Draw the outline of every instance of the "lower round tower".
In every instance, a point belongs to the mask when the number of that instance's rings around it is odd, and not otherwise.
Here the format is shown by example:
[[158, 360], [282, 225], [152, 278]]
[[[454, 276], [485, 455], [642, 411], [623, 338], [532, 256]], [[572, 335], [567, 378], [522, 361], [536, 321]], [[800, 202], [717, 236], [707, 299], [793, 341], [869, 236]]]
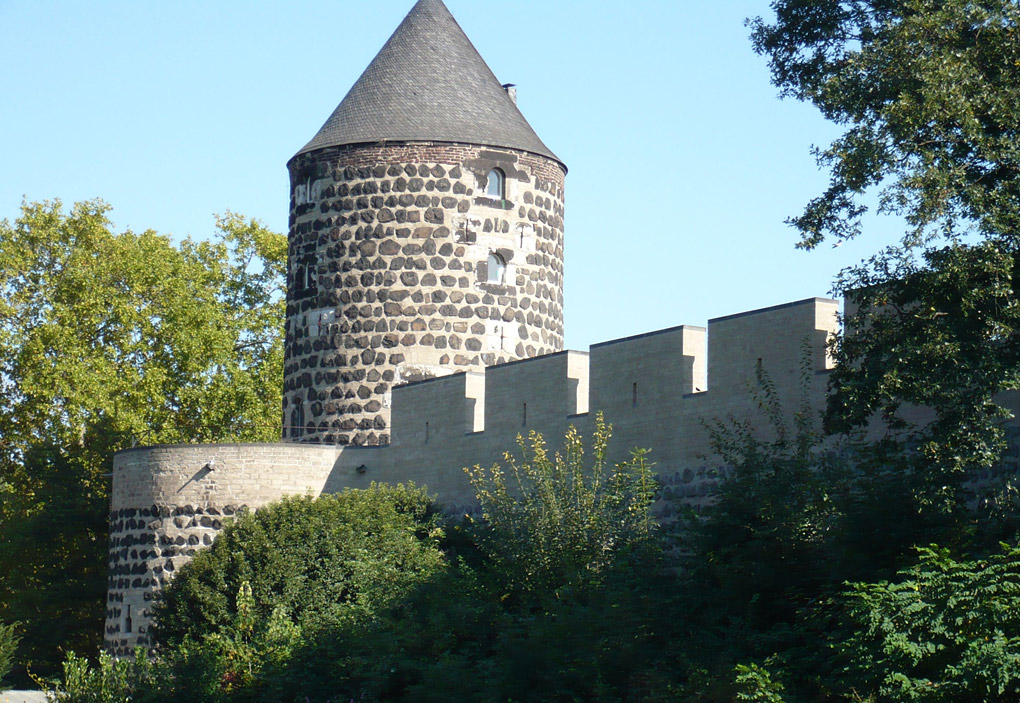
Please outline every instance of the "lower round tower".
[[393, 385], [559, 351], [563, 344], [563, 204], [565, 167], [544, 145], [515, 106], [513, 86], [501, 86], [440, 0], [420, 0], [317, 134], [289, 163], [291, 187], [283, 423], [285, 440], [373, 446], [389, 442], [389, 397]]

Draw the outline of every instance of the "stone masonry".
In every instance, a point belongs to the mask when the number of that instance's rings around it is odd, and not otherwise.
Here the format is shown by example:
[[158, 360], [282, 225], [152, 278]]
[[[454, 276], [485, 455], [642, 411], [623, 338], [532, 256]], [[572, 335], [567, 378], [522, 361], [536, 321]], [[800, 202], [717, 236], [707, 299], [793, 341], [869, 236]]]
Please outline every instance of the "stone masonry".
[[285, 495], [318, 495], [329, 479], [336, 456], [334, 447], [291, 444], [237, 444], [227, 445], [157, 446], [119, 452], [116, 456], [111, 500], [107, 606], [104, 642], [107, 650], [117, 655], [129, 655], [134, 646], [147, 646], [151, 606], [164, 585], [200, 548], [210, 545], [225, 521], [244, 510], [258, 508]]
[[[390, 146], [339, 146], [299, 155], [290, 162], [291, 194], [284, 406], [285, 439], [344, 445], [373, 445], [389, 443], [391, 388], [400, 384], [559, 351], [563, 341], [563, 195], [565, 168], [555, 160], [525, 152], [466, 145], [422, 143]], [[486, 195], [487, 179], [495, 169], [506, 179], [502, 198]], [[506, 269], [489, 271], [494, 260]]]

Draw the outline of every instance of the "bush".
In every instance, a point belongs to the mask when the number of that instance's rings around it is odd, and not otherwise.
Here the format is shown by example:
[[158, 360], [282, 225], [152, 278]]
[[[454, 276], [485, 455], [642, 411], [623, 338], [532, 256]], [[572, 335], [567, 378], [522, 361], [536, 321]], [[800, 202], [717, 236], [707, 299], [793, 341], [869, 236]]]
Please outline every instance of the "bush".
[[15, 630], [15, 624], [7, 625], [0, 624], [0, 689], [1, 691], [4, 678], [12, 669], [14, 662], [14, 654], [19, 642], [19, 638]]
[[634, 460], [614, 467], [605, 460], [610, 430], [600, 418], [590, 452], [586, 455], [576, 431], [567, 434], [565, 451], [553, 454], [536, 433], [521, 441], [522, 453], [489, 470], [474, 468], [470, 472], [485, 518], [450, 527], [443, 545], [452, 562], [365, 619], [307, 639], [290, 662], [279, 701], [378, 700], [429, 703], [459, 699], [490, 703], [513, 700], [597, 700], [601, 701], [650, 700], [650, 692], [665, 690], [670, 669], [662, 654], [672, 618], [663, 615], [676, 584], [671, 572], [664, 568], [656, 524], [649, 511], [657, 485], [642, 451]]
[[373, 484], [368, 490], [353, 490], [317, 498], [293, 497], [241, 516], [226, 526], [210, 549], [200, 552], [168, 586], [155, 610], [154, 640], [162, 647], [180, 645], [187, 635], [197, 642], [210, 635], [227, 633], [237, 616], [236, 597], [244, 583], [250, 584], [255, 619], [266, 622], [279, 607], [304, 631], [311, 632], [347, 620], [361, 618], [404, 594], [414, 584], [441, 569], [444, 560], [435, 540], [442, 535], [440, 514], [432, 498], [413, 485], [392, 487]]
[[1002, 552], [981, 560], [959, 561], [939, 547], [919, 549], [919, 563], [900, 572], [898, 582], [856, 583], [846, 595], [850, 616], [845, 623], [846, 640], [839, 647], [852, 662], [847, 679], [858, 693], [874, 692], [877, 700], [894, 702], [945, 703], [960, 701], [1015, 702], [1020, 694], [1020, 571], [1020, 547], [1004, 546]]
[[649, 543], [657, 526], [650, 511], [658, 485], [643, 450], [635, 451], [630, 461], [610, 466], [606, 459], [611, 430], [599, 412], [593, 437], [590, 467], [585, 465], [583, 442], [573, 426], [566, 432], [564, 452], [550, 456], [542, 436], [532, 431], [526, 439], [518, 437], [521, 459], [505, 454], [508, 469], [496, 465], [487, 471], [477, 466], [467, 472], [482, 508], [484, 521], [475, 527], [479, 545], [490, 560], [490, 569], [499, 574], [509, 595], [520, 597], [539, 596], [599, 587], [608, 572], [630, 553]]
[[[58, 690], [51, 689], [46, 691], [47, 699], [50, 703], [126, 703], [132, 699], [134, 663], [128, 659], [116, 660], [104, 652], [100, 653], [96, 666], [91, 666], [86, 658], [70, 651], [63, 665], [63, 674], [61, 686]], [[138, 663], [144, 667], [144, 655], [139, 653]]]

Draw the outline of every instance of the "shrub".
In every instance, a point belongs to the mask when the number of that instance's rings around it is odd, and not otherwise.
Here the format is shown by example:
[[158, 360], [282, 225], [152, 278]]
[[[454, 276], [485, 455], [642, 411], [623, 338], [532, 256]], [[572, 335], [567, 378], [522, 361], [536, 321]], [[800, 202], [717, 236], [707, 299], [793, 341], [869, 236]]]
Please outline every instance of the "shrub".
[[19, 638], [15, 629], [15, 624], [7, 625], [0, 624], [0, 690], [2, 690], [2, 685], [4, 677], [11, 671], [14, 663], [14, 654], [19, 642]]
[[957, 701], [1016, 701], [1020, 693], [1020, 559], [1019, 547], [1004, 546], [1002, 552], [981, 560], [959, 561], [939, 547], [919, 549], [919, 563], [900, 572], [898, 582], [855, 583], [847, 595], [850, 617], [845, 624], [849, 636], [839, 647], [852, 661], [848, 679], [859, 693], [873, 691], [878, 700], [895, 702], [946, 703]]
[[[126, 703], [132, 700], [132, 675], [135, 663], [128, 659], [117, 660], [102, 651], [95, 666], [91, 666], [86, 658], [70, 652], [63, 664], [63, 675], [60, 688], [46, 690], [47, 700], [51, 703]], [[144, 655], [139, 652], [139, 661], [143, 660]]]
[[550, 456], [542, 436], [534, 432], [518, 439], [521, 459], [505, 454], [506, 470], [496, 464], [489, 471], [477, 466], [467, 472], [482, 508], [484, 521], [477, 527], [478, 542], [491, 561], [490, 568], [504, 578], [508, 594], [553, 594], [561, 590], [596, 588], [618, 560], [648, 541], [657, 527], [650, 511], [658, 485], [643, 450], [635, 451], [630, 461], [610, 466], [606, 455], [612, 430], [599, 412], [593, 437], [590, 467], [585, 465], [583, 442], [573, 426], [566, 432], [564, 452]]
[[279, 607], [304, 630], [313, 631], [345, 619], [362, 617], [404, 593], [412, 584], [441, 568], [443, 558], [435, 542], [442, 533], [438, 509], [426, 492], [411, 485], [392, 487], [373, 484], [368, 490], [353, 490], [317, 498], [293, 497], [241, 516], [226, 526], [210, 549], [201, 552], [171, 581], [155, 611], [154, 637], [158, 645], [179, 645], [187, 635], [197, 642], [215, 633], [227, 633], [237, 616], [236, 597], [245, 582], [250, 586], [256, 620], [267, 621]]

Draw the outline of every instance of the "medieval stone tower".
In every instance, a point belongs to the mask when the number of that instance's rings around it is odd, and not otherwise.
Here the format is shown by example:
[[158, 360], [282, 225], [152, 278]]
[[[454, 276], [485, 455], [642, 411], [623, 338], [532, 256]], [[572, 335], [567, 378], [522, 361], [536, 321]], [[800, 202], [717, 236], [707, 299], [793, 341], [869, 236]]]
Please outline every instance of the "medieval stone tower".
[[565, 167], [543, 143], [516, 107], [514, 87], [501, 85], [441, 0], [419, 0], [314, 138], [288, 162], [291, 187], [283, 423], [285, 440], [347, 445], [388, 444], [391, 389], [395, 385], [559, 351], [563, 340], [563, 207]]

